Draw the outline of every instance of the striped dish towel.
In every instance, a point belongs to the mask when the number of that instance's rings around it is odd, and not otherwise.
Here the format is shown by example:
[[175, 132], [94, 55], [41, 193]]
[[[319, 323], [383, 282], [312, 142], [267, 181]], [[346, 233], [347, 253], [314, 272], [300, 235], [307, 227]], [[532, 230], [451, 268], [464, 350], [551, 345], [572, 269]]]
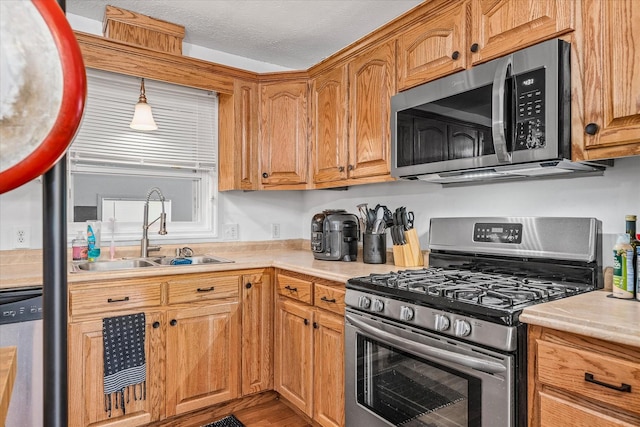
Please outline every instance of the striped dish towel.
[[130, 400], [132, 393], [135, 400], [146, 399], [146, 370], [145, 347], [145, 313], [134, 314], [107, 318], [103, 318], [104, 371], [104, 399], [105, 411], [111, 416], [113, 405], [116, 409], [121, 408], [122, 412], [126, 414], [126, 405]]

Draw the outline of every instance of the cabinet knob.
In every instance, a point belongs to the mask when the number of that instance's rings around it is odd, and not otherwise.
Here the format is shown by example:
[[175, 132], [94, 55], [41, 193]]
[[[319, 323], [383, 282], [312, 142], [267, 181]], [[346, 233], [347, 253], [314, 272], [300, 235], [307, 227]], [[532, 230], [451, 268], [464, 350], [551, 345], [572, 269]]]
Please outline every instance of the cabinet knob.
[[170, 325], [173, 326], [177, 325], [177, 323], [178, 323], [176, 319], [172, 319], [170, 322]]
[[475, 53], [478, 52], [479, 48], [479, 45], [477, 43], [473, 43], [470, 48], [471, 52]]
[[304, 321], [304, 325], [308, 325], [309, 323], [308, 319], [305, 318]]
[[249, 282], [245, 284], [245, 288], [248, 289], [250, 289], [252, 287], [252, 283], [250, 282]]
[[590, 135], [595, 135], [598, 131], [599, 130], [599, 126], [595, 123], [588, 123], [585, 128], [585, 132]]
[[455, 60], [457, 60], [459, 57], [460, 56], [459, 51], [454, 51], [452, 55], [452, 59]]
[[344, 166], [339, 166], [341, 167], [338, 167], [339, 172], [343, 172], [345, 170]]
[[262, 177], [266, 179], [269, 176], [268, 173], [264, 172], [263, 174], [262, 172]]
[[156, 329], [160, 327], [160, 322], [156, 321], [154, 322], [153, 322], [152, 326], [155, 330]]
[[318, 323], [317, 322], [313, 322], [313, 327], [314, 329], [318, 329], [319, 327]]
[[352, 165], [348, 165], [348, 168], [346, 168], [350, 171], [354, 170], [354, 166]]

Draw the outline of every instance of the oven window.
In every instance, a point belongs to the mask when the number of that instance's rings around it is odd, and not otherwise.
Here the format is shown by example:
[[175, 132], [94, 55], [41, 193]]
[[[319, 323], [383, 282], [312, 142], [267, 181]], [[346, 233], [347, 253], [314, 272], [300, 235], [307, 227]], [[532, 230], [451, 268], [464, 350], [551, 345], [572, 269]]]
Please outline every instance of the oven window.
[[417, 357], [358, 334], [357, 339], [357, 402], [393, 425], [412, 427], [426, 426], [433, 427], [481, 426], [481, 380], [449, 368]]

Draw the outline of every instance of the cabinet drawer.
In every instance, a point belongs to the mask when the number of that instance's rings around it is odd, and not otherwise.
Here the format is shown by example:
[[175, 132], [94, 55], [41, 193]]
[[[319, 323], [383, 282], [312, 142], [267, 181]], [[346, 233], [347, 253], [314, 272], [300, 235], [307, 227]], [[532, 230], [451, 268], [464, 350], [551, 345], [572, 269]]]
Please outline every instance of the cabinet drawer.
[[[568, 347], [544, 341], [538, 341], [538, 380], [545, 384], [568, 391], [602, 403], [607, 406], [613, 406], [640, 415], [640, 364], [607, 355], [572, 347]], [[622, 388], [629, 388], [629, 391], [616, 390], [605, 385]], [[590, 381], [586, 380], [586, 375], [590, 376]]]
[[212, 300], [226, 298], [237, 298], [239, 294], [239, 276], [222, 276], [218, 277], [198, 276], [193, 277], [171, 279], [168, 283], [168, 304], [174, 304]]
[[545, 393], [540, 393], [540, 426], [547, 426], [580, 427], [587, 426], [610, 427], [632, 427], [638, 425], [631, 420], [626, 421], [614, 415], [606, 414], [602, 413], [599, 408], [582, 406], [571, 401]]
[[305, 280], [281, 274], [277, 274], [277, 292], [281, 295], [304, 302], [308, 304], [312, 304], [313, 297], [312, 290], [312, 282]]
[[124, 286], [108, 287], [104, 287], [99, 284], [95, 285], [97, 288], [72, 290], [69, 293], [69, 307], [71, 316], [76, 316], [97, 313], [101, 313], [114, 310], [130, 310], [161, 305], [161, 283], [148, 283]]
[[332, 311], [340, 315], [344, 314], [345, 305], [344, 301], [345, 293], [345, 289], [341, 287], [323, 285], [316, 283], [314, 287], [314, 296], [315, 306]]

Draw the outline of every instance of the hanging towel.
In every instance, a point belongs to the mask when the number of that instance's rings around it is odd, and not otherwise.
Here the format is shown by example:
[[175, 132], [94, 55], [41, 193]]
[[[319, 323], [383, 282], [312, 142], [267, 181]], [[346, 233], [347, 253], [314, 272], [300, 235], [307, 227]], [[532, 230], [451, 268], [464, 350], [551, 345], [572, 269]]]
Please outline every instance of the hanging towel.
[[145, 347], [145, 313], [134, 314], [107, 318], [103, 319], [104, 371], [104, 399], [105, 411], [111, 416], [112, 407], [114, 403], [116, 408], [121, 408], [123, 413], [126, 413], [126, 405], [130, 400], [132, 392], [135, 400], [146, 399], [146, 370]]

